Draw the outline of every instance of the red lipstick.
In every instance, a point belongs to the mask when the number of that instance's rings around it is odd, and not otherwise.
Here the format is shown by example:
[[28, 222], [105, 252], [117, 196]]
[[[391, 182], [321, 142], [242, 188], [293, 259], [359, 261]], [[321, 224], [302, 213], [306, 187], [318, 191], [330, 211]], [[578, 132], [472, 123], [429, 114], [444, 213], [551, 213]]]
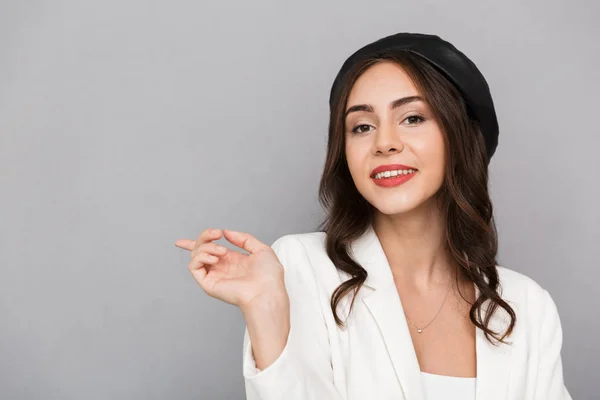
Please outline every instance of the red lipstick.
[[370, 177], [373, 178], [377, 173], [394, 170], [406, 170], [411, 169], [416, 170], [416, 168], [409, 166], [401, 164], [388, 164], [386, 165], [381, 165], [372, 170]]
[[[404, 183], [409, 180], [415, 175], [417, 171], [415, 167], [408, 166], [401, 164], [390, 164], [386, 165], [382, 165], [375, 168], [371, 173], [371, 177], [376, 185], [383, 187], [392, 187], [397, 186]], [[408, 174], [400, 174], [394, 177], [375, 179], [375, 175], [381, 172], [389, 171], [394, 170], [408, 170], [411, 169], [415, 171]]]

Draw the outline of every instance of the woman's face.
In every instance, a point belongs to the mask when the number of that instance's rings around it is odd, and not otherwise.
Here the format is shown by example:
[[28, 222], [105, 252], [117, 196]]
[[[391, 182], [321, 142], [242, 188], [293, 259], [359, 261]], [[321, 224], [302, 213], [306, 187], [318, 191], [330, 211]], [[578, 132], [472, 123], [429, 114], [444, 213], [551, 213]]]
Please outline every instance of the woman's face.
[[[345, 149], [349, 169], [357, 189], [365, 199], [383, 214], [391, 215], [408, 212], [428, 202], [436, 193], [443, 183], [445, 159], [443, 133], [430, 108], [424, 101], [409, 99], [420, 95], [408, 76], [401, 67], [390, 61], [381, 61], [371, 67], [360, 76], [351, 90], [346, 107], [345, 132], [346, 145]], [[372, 177], [372, 171], [377, 167], [390, 164], [403, 164], [407, 168], [386, 168], [392, 170], [414, 168], [415, 172], [390, 178], [377, 179]], [[381, 183], [389, 186], [381, 186], [376, 183]], [[394, 175], [394, 171], [387, 174]]]

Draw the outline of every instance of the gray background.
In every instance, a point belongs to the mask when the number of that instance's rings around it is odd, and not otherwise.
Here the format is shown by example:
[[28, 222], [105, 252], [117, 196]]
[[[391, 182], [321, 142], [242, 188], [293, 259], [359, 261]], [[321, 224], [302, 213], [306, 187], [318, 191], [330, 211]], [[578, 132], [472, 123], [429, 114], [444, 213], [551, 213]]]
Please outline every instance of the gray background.
[[225, 2], [169, 1], [1, 1], [0, 6], [0, 399], [243, 399], [241, 359], [244, 322], [238, 309], [206, 295], [188, 272], [189, 253], [172, 245], [178, 238], [195, 238], [207, 226], [247, 231], [270, 244], [283, 234], [313, 231], [322, 214], [315, 195], [325, 155], [330, 84], [346, 56], [364, 44], [397, 31], [435, 33], [455, 44], [477, 63], [491, 86], [501, 127], [500, 144], [491, 165], [491, 187], [500, 238], [499, 264], [527, 274], [549, 290], [558, 305], [564, 329], [563, 357], [566, 383], [575, 399], [595, 399], [600, 360], [597, 282], [600, 236], [598, 95], [600, 91], [598, 1], [576, 1], [400, 1], [286, 2], [265, 0]]

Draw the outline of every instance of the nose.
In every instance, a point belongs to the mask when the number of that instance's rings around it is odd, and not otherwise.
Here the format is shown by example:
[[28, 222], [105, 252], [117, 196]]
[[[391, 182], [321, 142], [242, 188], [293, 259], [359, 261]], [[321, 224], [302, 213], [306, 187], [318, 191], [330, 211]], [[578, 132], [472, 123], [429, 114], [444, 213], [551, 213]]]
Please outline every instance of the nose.
[[376, 133], [373, 145], [375, 154], [390, 154], [400, 152], [404, 149], [404, 144], [400, 137], [400, 133], [395, 128], [395, 126], [390, 126], [390, 124], [382, 124], [378, 129]]

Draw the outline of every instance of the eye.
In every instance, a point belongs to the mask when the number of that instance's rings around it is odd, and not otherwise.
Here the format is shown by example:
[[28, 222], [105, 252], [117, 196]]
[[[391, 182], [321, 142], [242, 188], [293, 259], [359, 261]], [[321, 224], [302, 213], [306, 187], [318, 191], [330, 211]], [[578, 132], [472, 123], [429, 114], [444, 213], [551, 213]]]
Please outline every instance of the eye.
[[417, 119], [418, 123], [410, 123], [407, 125], [417, 125], [425, 121], [425, 120], [422, 116], [418, 115], [410, 115], [403, 121], [407, 121], [410, 119]]
[[357, 129], [364, 127], [370, 127], [370, 125], [364, 124], [360, 124], [362, 125], [358, 125], [354, 128], [352, 130], [353, 133], [363, 133], [367, 131], [359, 130]]

